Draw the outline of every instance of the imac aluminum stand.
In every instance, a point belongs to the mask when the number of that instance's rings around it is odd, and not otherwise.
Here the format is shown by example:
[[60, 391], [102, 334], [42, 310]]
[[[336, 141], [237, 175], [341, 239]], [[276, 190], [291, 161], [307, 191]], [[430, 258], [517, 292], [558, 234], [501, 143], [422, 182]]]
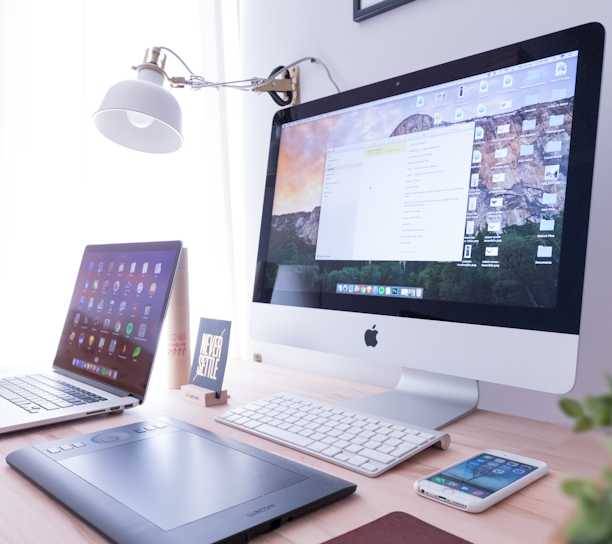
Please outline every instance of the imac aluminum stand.
[[342, 408], [358, 410], [385, 418], [403, 421], [408, 425], [412, 423], [420, 426], [437, 430], [470, 414], [476, 410], [479, 398], [478, 382], [475, 380], [451, 376], [424, 371], [402, 368], [402, 374], [398, 385], [390, 391], [339, 403]]

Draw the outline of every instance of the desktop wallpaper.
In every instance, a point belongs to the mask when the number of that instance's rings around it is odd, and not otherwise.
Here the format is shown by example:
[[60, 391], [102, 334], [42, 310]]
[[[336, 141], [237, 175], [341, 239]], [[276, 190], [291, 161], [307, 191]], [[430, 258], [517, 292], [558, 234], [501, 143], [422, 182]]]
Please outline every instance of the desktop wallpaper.
[[[526, 307], [555, 308], [572, 122], [577, 56], [566, 60], [562, 74], [554, 62], [486, 79], [486, 92], [481, 91], [482, 80], [446, 85], [433, 91], [425, 90], [327, 117], [283, 127], [278, 161], [266, 274], [266, 287], [280, 290], [335, 293], [339, 284], [403, 286], [423, 288], [423, 299]], [[327, 149], [438, 128], [455, 123], [457, 112], [461, 112], [461, 120], [476, 122], [473, 152], [478, 161], [473, 162], [469, 179], [471, 203], [466, 211], [467, 225], [462, 262], [436, 262], [316, 261], [315, 256]], [[502, 197], [503, 205], [492, 210], [492, 200]]]

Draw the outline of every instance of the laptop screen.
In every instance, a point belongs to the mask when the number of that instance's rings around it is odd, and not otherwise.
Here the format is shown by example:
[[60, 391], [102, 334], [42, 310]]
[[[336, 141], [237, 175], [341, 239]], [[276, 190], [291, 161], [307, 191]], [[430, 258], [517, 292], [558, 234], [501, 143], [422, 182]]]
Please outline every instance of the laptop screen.
[[58, 367], [103, 382], [137, 395], [144, 395], [148, 383], [159, 338], [180, 253], [181, 242], [103, 246], [87, 246], [83, 257], [54, 363]]

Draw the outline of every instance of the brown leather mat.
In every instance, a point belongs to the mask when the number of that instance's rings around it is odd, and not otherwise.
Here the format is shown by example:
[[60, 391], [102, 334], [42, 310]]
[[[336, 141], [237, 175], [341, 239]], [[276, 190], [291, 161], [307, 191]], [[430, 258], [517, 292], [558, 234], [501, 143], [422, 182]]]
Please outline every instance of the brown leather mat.
[[401, 512], [393, 512], [370, 523], [328, 541], [323, 544], [470, 544], [469, 542], [431, 525], [408, 514]]

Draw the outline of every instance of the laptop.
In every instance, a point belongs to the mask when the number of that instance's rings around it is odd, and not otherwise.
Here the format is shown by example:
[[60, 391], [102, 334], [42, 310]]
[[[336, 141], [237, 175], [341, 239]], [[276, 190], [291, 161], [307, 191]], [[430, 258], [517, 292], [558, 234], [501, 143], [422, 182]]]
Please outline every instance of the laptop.
[[86, 246], [55, 357], [48, 373], [0, 377], [0, 433], [8, 432], [136, 407], [144, 402], [182, 248], [180, 241]]

